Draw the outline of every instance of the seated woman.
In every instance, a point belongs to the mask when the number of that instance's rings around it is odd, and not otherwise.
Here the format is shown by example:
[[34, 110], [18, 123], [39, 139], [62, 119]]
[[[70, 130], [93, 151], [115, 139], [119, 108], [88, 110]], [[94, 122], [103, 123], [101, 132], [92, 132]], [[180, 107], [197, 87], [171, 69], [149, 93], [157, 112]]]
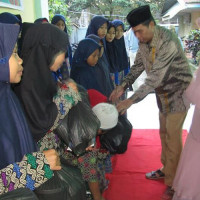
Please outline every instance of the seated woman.
[[56, 149], [64, 161], [80, 168], [83, 178], [89, 185], [92, 195], [93, 193], [94, 200], [103, 200], [99, 184], [99, 178], [98, 180], [99, 171], [97, 171], [97, 159], [98, 151], [91, 151], [81, 156], [77, 156], [68, 151], [67, 147], [59, 137], [54, 133], [59, 124], [68, 113], [70, 109], [82, 100], [80, 95], [76, 89], [74, 91], [73, 86], [69, 85], [67, 81], [58, 81], [56, 82], [52, 75], [52, 71], [56, 72], [61, 66], [64, 60], [68, 43], [68, 39], [65, 32], [62, 31], [50, 24], [42, 24], [29, 28], [24, 38], [22, 50], [22, 57], [24, 61], [24, 68], [26, 69], [23, 76], [21, 84], [15, 89], [20, 99], [25, 111], [27, 117], [28, 123], [34, 138], [37, 142], [40, 151], [51, 148]]
[[[18, 57], [16, 44], [19, 31], [19, 25], [0, 24], [0, 97], [0, 144], [1, 148], [0, 155], [0, 195], [19, 188], [26, 188], [33, 190], [44, 183], [53, 176], [53, 170], [59, 170], [61, 169], [59, 157], [54, 149], [41, 152], [37, 152], [36, 144], [35, 143], [30, 132], [18, 99], [11, 89], [10, 83], [19, 83], [21, 79], [23, 69], [22, 66], [22, 59]], [[19, 196], [23, 197], [23, 192]]]

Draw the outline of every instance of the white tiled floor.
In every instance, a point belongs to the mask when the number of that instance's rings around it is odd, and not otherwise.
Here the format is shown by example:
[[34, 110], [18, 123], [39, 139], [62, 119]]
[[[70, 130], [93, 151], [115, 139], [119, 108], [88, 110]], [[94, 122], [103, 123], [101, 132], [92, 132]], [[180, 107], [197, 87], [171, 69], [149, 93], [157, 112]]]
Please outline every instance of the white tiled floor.
[[[159, 113], [157, 105], [156, 98], [155, 94], [152, 93], [147, 96], [140, 102], [131, 106], [128, 110], [128, 118], [132, 124], [134, 129], [159, 129], [159, 122], [158, 113]], [[193, 106], [189, 109], [183, 128], [189, 130], [192, 119], [193, 112], [194, 110], [194, 106]], [[135, 91], [142, 83], [146, 75], [144, 74], [142, 74], [134, 84], [133, 87]], [[130, 97], [133, 93], [134, 92], [128, 92], [128, 97]]]
[[[156, 100], [155, 94], [152, 93], [147, 96], [140, 102], [131, 106], [128, 110], [128, 118], [132, 124], [134, 129], [159, 129], [159, 122], [158, 113], [159, 113]], [[194, 106], [193, 106], [189, 109], [183, 128], [189, 130], [189, 129], [191, 122], [194, 109]], [[128, 96], [130, 96], [134, 93], [131, 92], [128, 92]]]

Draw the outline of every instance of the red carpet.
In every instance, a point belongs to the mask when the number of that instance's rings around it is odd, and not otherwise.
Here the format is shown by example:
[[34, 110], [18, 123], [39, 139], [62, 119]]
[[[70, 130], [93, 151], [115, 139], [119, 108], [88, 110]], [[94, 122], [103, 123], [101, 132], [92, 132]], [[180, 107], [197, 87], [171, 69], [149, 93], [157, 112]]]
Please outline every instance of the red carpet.
[[[113, 166], [113, 173], [107, 176], [110, 182], [108, 189], [104, 193], [104, 197], [109, 200], [159, 200], [166, 188], [162, 180], [157, 181], [153, 180], [147, 180], [145, 177], [145, 173], [157, 169], [162, 166], [160, 161], [161, 145], [160, 146], [159, 130], [149, 130], [133, 129], [132, 136], [126, 153], [121, 155], [117, 155], [113, 156], [112, 160]], [[184, 131], [183, 135], [184, 141], [188, 131]]]

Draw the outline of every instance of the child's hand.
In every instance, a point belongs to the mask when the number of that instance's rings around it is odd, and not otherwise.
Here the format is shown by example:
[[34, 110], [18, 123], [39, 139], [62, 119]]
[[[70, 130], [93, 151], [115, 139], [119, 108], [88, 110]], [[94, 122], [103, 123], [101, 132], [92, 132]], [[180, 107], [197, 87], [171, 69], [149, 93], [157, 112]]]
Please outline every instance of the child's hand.
[[51, 150], [43, 151], [43, 152], [50, 166], [50, 169], [53, 170], [61, 170], [61, 166], [60, 159], [58, 153], [53, 149], [49, 149]]
[[73, 89], [74, 91], [78, 92], [78, 89], [76, 84], [71, 78], [67, 83], [67, 85]]

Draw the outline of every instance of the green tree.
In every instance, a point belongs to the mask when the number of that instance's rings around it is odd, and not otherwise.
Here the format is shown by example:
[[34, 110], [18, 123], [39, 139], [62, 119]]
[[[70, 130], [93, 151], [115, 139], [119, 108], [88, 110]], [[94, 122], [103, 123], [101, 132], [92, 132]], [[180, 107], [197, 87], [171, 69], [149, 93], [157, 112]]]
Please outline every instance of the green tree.
[[69, 7], [66, 0], [48, 0], [49, 10], [49, 15], [50, 21], [51, 21], [54, 15], [57, 14], [61, 14], [65, 17], [66, 21], [66, 25], [69, 32], [70, 34], [71, 30], [70, 28], [71, 24], [71, 21], [69, 16], [68, 15], [67, 10], [68, 12], [68, 7]]
[[138, 7], [142, 5], [149, 4], [154, 15], [156, 17], [161, 10], [163, 6], [164, 0], [67, 0], [65, 1], [69, 6], [69, 10], [72, 11], [76, 12], [80, 12], [85, 9], [89, 8], [90, 9], [92, 13], [97, 14], [104, 15], [108, 13], [109, 17], [112, 18], [111, 16], [113, 15], [126, 16], [128, 12], [134, 8]]
[[160, 13], [163, 6], [165, 0], [49, 0], [49, 7], [50, 19], [52, 19], [53, 15], [56, 14], [61, 14], [65, 16], [66, 18], [66, 23], [69, 27], [70, 25], [70, 18], [72, 19], [79, 18], [81, 14], [82, 10], [88, 9], [92, 13], [98, 15], [106, 15], [106, 16], [109, 20], [113, 20], [114, 18], [118, 18], [124, 20], [125, 22], [125, 16], [134, 8], [147, 4], [151, 5], [150, 6], [155, 19], [157, 19]]

